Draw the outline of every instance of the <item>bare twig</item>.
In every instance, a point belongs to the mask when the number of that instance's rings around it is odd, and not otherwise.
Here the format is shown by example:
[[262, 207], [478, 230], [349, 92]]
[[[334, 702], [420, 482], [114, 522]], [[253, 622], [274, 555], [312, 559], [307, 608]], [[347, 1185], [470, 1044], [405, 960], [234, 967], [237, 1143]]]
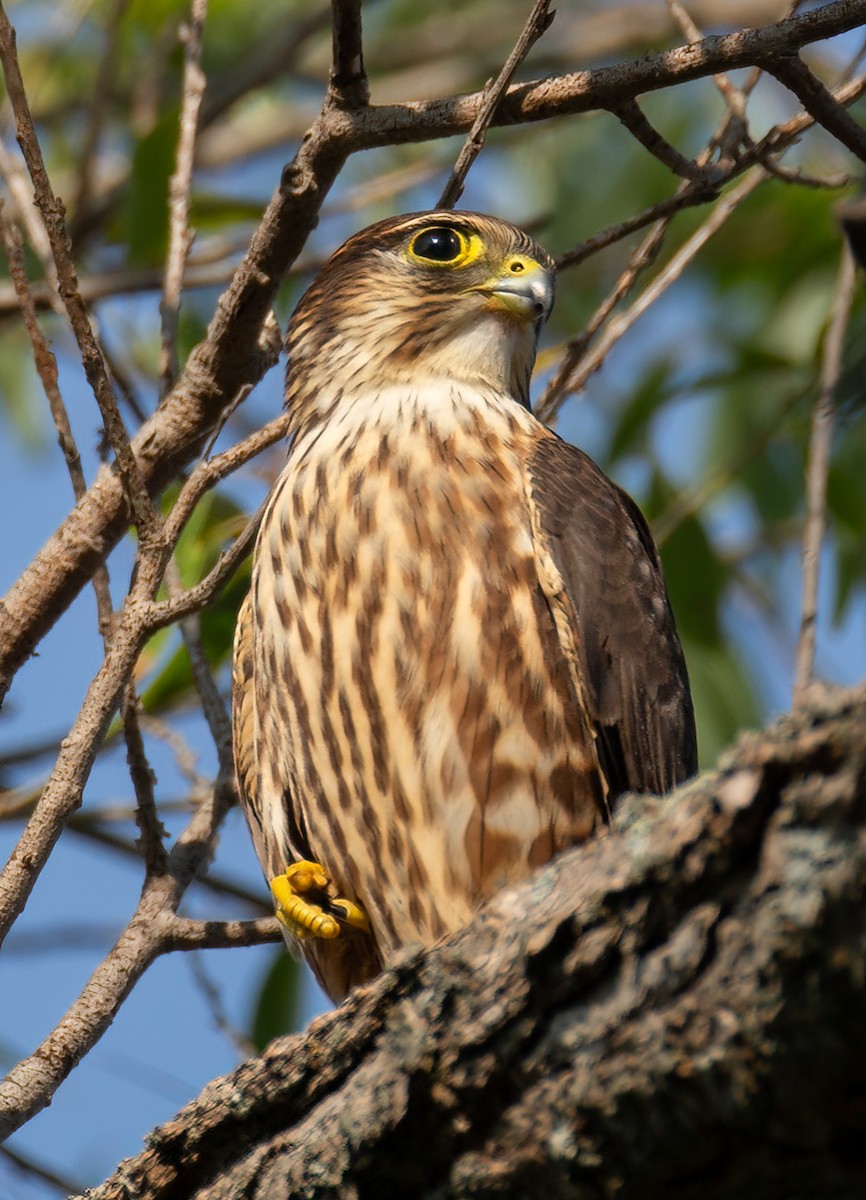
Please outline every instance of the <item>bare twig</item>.
[[[740, 165], [756, 163], [763, 165], [765, 156], [778, 153], [795, 142], [805, 131], [817, 123], [816, 119], [808, 110], [799, 113], [783, 124], [772, 128], [751, 148], [745, 150]], [[866, 75], [861, 75], [840, 86], [833, 94], [834, 99], [841, 105], [848, 106], [860, 98], [866, 91]]]
[[610, 110], [630, 132], [640, 144], [677, 176], [693, 182], [713, 183], [716, 173], [705, 165], [701, 165], [684, 156], [673, 146], [653, 127], [640, 108], [636, 100], [632, 98], [611, 106]]
[[331, 0], [333, 41], [332, 65], [329, 82], [328, 104], [337, 108], [348, 109], [365, 107], [369, 100], [369, 87], [364, 67], [363, 54], [361, 11], [361, 0]]
[[161, 306], [160, 399], [164, 399], [176, 381], [178, 367], [177, 350], [177, 331], [184, 271], [193, 236], [188, 226], [190, 194], [199, 114], [206, 83], [201, 63], [203, 27], [207, 11], [207, 0], [192, 0], [190, 23], [182, 27], [181, 35], [184, 45], [184, 69], [175, 170], [169, 182], [169, 235]]
[[[45, 338], [39, 325], [32, 293], [24, 264], [23, 246], [17, 227], [7, 220], [0, 200], [0, 237], [3, 243], [20, 310], [31, 344], [36, 369], [44, 389], [72, 485], [73, 493], [77, 502], [86, 494], [87, 486], [79, 452], [60, 389], [56, 359]], [[98, 565], [93, 577], [100, 633], [104, 641], [110, 633], [112, 608], [107, 565]]]
[[136, 798], [135, 818], [139, 831], [139, 841], [147, 874], [164, 874], [167, 867], [167, 854], [164, 844], [166, 833], [158, 814], [154, 794], [155, 777], [148, 760], [140, 727], [138, 698], [131, 679], [127, 684], [121, 706], [124, 734], [127, 750], [127, 762]]
[[76, 271], [62, 203], [52, 191], [30, 111], [17, 57], [14, 31], [0, 3], [0, 53], [9, 99], [15, 115], [18, 139], [33, 183], [35, 202], [45, 224], [57, 273], [59, 292], [80, 350], [85, 373], [96, 398], [141, 537], [158, 536], [158, 520], [137, 465], [114, 395], [100, 348], [78, 288]]
[[24, 1175], [37, 1179], [65, 1196], [76, 1195], [83, 1191], [82, 1187], [64, 1176], [60, 1175], [52, 1169], [38, 1162], [32, 1158], [7, 1145], [0, 1146], [0, 1152], [7, 1161]]
[[834, 395], [841, 374], [845, 333], [853, 300], [856, 277], [854, 257], [847, 242], [843, 246], [830, 321], [823, 349], [819, 390], [813, 413], [806, 472], [806, 493], [807, 513], [803, 539], [803, 590], [801, 620], [797, 651], [793, 701], [795, 706], [803, 705], [812, 678], [814, 665], [821, 549], [825, 530], [826, 512], [826, 497], [834, 419]]
[[87, 487], [80, 456], [60, 389], [56, 359], [47, 342], [38, 323], [33, 295], [25, 269], [23, 247], [19, 231], [7, 218], [0, 200], [0, 233], [15, 291], [17, 301], [31, 344], [35, 366], [47, 398], [59, 441], [67, 465], [76, 501], [85, 494]]
[[633, 257], [611, 296], [607, 299], [582, 336], [569, 345], [569, 351], [538, 405], [539, 417], [548, 420], [554, 414], [565, 395], [583, 387], [592, 374], [599, 369], [611, 347], [629, 330], [636, 321], [682, 273], [686, 266], [736, 209], [768, 175], [763, 168], [754, 168], [739, 184], [720, 199], [710, 215], [697, 231], [681, 246], [662, 270], [629, 308], [608, 322], [603, 334], [584, 358], [583, 353], [590, 340], [619, 299], [630, 287], [632, 281], [661, 248], [658, 233], [652, 233]]
[[205, 968], [201, 954], [195, 950], [187, 957], [195, 984], [200, 992], [204, 1002], [210, 1012], [212, 1021], [216, 1029], [224, 1036], [241, 1058], [249, 1057], [257, 1051], [255, 1045], [229, 1018], [219, 989], [213, 981]]
[[26, 237], [28, 243], [39, 262], [46, 281], [47, 306], [61, 314], [63, 308], [58, 289], [57, 275], [52, 256], [50, 244], [45, 226], [35, 205], [30, 184], [25, 167], [18, 156], [9, 150], [0, 139], [0, 172], [9, 192], [11, 214], [15, 223], [19, 225]]
[[166, 537], [174, 544], [201, 497], [218, 482], [286, 435], [288, 420], [286, 413], [281, 415], [249, 435], [236, 445], [216, 456], [200, 463], [184, 483], [166, 522]]
[[[216, 685], [202, 645], [199, 613], [199, 609], [180, 618], [179, 623], [190, 664], [195, 686], [202, 704], [202, 709], [217, 750], [221, 771], [227, 775], [231, 773], [233, 765], [231, 721], [225, 703]], [[172, 560], [167, 566], [165, 580], [169, 598], [177, 600], [185, 594], [177, 564]], [[249, 538], [240, 542], [243, 549], [236, 550], [236, 558], [241, 561], [252, 538], [251, 532]], [[228, 571], [216, 586], [216, 591], [223, 580], [230, 576]]]
[[250, 552], [264, 512], [265, 504], [263, 503], [230, 548], [221, 554], [211, 571], [196, 585], [165, 601], [154, 601], [142, 607], [142, 614], [149, 633], [180, 620], [191, 614], [199, 611], [227, 582]]
[[784, 167], [768, 154], [761, 159], [761, 163], [769, 173], [784, 182], [815, 190], [840, 190], [849, 187], [857, 182], [855, 176], [845, 173], [821, 177], [813, 175], [800, 168], [790, 168]]
[[714, 184], [702, 185], [698, 184], [678, 191], [674, 195], [634, 216], [600, 231], [557, 258], [557, 271], [575, 267], [602, 250], [655, 222], [672, 216], [686, 208], [706, 203], [718, 195], [718, 187]]
[[799, 98], [805, 109], [825, 128], [862, 161], [866, 163], [866, 131], [835, 98], [832, 93], [806, 66], [797, 54], [789, 54], [766, 60], [762, 64], [766, 71], [774, 76]]
[[592, 373], [600, 367], [604, 357], [616, 338], [625, 332], [625, 325], [617, 324], [618, 333], [609, 330], [602, 349], [598, 346], [591, 360], [589, 371], [577, 369], [597, 333], [623, 298], [630, 292], [640, 274], [655, 260], [661, 249], [673, 213], [659, 221], [629, 257], [627, 264], [613, 288], [598, 306], [582, 332], [568, 342], [560, 364], [554, 373], [537, 405], [537, 414], [542, 421], [552, 421], [568, 394], [581, 388]]
[[273, 916], [249, 920], [221, 921], [199, 920], [174, 916], [167, 924], [167, 930], [164, 949], [190, 951], [209, 949], [223, 949], [281, 942], [283, 938], [279, 924]]
[[438, 209], [453, 208], [462, 194], [466, 177], [471, 166], [482, 150], [488, 129], [493, 122], [498, 107], [516, 72], [527, 56], [532, 47], [549, 27], [556, 14], [549, 12], [550, 0], [535, 0], [531, 13], [512, 51], [498, 76], [485, 87], [477, 114], [437, 204]]

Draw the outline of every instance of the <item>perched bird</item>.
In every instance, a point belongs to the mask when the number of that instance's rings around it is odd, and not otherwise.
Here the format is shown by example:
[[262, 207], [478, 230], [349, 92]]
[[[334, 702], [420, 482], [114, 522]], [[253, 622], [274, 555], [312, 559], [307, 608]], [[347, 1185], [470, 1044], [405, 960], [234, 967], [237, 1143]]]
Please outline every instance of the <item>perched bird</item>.
[[406, 944], [431, 942], [469, 922], [480, 903], [602, 826], [619, 794], [632, 790], [663, 794], [696, 771], [694, 720], [685, 665], [652, 535], [637, 507], [588, 457], [541, 424], [529, 410], [529, 384], [538, 334], [554, 300], [552, 258], [528, 235], [504, 221], [475, 213], [442, 211], [387, 219], [355, 235], [330, 258], [297, 307], [288, 332], [289, 456], [267, 505], [255, 550], [251, 590], [239, 617], [234, 658], [234, 745], [242, 804], [288, 940], [297, 942], [332, 1000], [382, 969]]

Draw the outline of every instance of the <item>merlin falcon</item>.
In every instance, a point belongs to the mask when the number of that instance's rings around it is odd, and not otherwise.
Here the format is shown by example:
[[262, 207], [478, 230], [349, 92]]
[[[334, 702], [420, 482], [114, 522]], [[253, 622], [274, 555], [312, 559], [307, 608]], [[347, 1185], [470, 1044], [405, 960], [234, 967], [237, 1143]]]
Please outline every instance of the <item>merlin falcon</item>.
[[387, 219], [355, 235], [331, 257], [300, 302], [288, 330], [287, 406], [290, 422], [288, 460], [269, 497], [255, 548], [251, 589], [239, 615], [234, 658], [234, 748], [242, 803], [288, 942], [298, 946], [333, 1001], [386, 967], [410, 943], [428, 944], [468, 923], [485, 900], [604, 826], [618, 797], [629, 790], [661, 795], [696, 772], [695, 729], [686, 668], [654, 542], [638, 507], [586, 455], [551, 432], [529, 410], [529, 386], [540, 328], [553, 306], [554, 264], [547, 252], [513, 224], [476, 213], [443, 211]]

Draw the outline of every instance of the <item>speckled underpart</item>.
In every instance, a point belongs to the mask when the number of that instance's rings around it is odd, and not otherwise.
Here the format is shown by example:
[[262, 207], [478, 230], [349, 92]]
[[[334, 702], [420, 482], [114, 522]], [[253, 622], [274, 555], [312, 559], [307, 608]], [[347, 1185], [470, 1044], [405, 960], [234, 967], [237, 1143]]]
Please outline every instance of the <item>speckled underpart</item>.
[[[298, 859], [322, 863], [336, 895], [362, 905], [373, 933], [350, 931], [334, 941], [304, 940], [300, 947], [333, 999], [386, 965], [403, 945], [434, 940], [466, 923], [483, 900], [594, 831], [624, 789], [665, 791], [694, 770], [694, 729], [684, 665], [652, 539], [634, 505], [583, 455], [544, 428], [528, 411], [528, 388], [539, 326], [550, 305], [552, 264], [546, 253], [518, 229], [475, 213], [398, 217], [365, 231], [336, 252], [302, 300], [290, 326], [287, 401], [292, 421], [288, 461], [272, 492], [257, 542], [251, 591], [239, 617], [234, 666], [235, 753], [241, 794], [262, 866], [270, 879]], [[478, 251], [466, 267], [416, 263], [409, 252], [417, 231], [442, 224], [457, 229]], [[515, 279], [537, 281], [514, 300]]]
[[272, 828], [274, 873], [304, 848], [293, 844], [291, 822], [281, 801], [289, 778], [306, 847], [324, 859], [338, 892], [366, 906], [385, 962], [402, 944], [432, 940], [464, 923], [481, 900], [590, 832], [603, 808], [591, 733], [581, 716], [545, 597], [539, 585], [526, 503], [504, 507], [501, 496], [526, 496], [522, 463], [529, 416], [515, 403], [508, 410], [481, 391], [434, 386], [383, 391], [369, 406], [361, 402], [297, 444], [271, 498], [259, 545], [252, 597], [262, 623], [254, 654], [261, 742], [283, 751], [271, 757], [260, 785], [267, 810], [282, 814]]

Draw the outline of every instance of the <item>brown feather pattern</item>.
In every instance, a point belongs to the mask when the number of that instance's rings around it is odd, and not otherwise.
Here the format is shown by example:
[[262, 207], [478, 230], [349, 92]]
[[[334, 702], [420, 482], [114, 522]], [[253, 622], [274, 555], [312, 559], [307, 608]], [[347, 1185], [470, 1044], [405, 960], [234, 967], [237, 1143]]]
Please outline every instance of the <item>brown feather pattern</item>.
[[[332, 998], [382, 968], [407, 944], [431, 941], [467, 922], [484, 899], [595, 830], [624, 787], [663, 791], [694, 770], [694, 734], [685, 670], [654, 548], [640, 514], [591, 462], [538, 423], [525, 407], [538, 323], [490, 298], [488, 284], [519, 259], [529, 272], [550, 273], [550, 257], [520, 230], [492, 218], [463, 214], [415, 214], [371, 227], [339, 249], [302, 301], [290, 327], [288, 397], [292, 426], [288, 460], [271, 496], [256, 546], [251, 594], [238, 622], [234, 679], [235, 749], [240, 790], [262, 866], [269, 878], [299, 858], [322, 862], [337, 894], [364, 905], [373, 933], [350, 932], [333, 942], [304, 941], [301, 948]], [[405, 255], [414, 233], [441, 222], [479, 239], [484, 251], [465, 268], [417, 265]]]

